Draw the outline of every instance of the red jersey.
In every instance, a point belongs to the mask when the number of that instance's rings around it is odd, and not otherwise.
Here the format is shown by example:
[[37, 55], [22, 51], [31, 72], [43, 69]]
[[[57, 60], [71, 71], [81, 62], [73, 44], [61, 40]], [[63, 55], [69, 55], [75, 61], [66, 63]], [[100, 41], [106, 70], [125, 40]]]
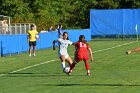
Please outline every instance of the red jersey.
[[79, 61], [82, 60], [88, 60], [88, 50], [89, 46], [86, 44], [82, 42], [79, 42], [79, 41], [75, 44], [76, 50], [76, 55], [75, 60]]
[[86, 44], [82, 42], [77, 42], [75, 46], [76, 48], [77, 53], [85, 53], [83, 54], [87, 53], [88, 55], [88, 50], [89, 46]]

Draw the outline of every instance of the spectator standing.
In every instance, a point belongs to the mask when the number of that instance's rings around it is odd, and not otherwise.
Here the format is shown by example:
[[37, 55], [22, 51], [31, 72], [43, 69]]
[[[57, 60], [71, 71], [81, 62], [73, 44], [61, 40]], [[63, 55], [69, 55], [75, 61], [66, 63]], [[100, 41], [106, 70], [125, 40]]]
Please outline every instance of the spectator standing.
[[52, 27], [51, 25], [48, 29], [48, 32], [52, 32], [53, 25]]
[[[27, 34], [28, 34], [27, 38], [28, 37], [29, 51], [29, 55], [31, 58], [32, 51], [32, 47], [33, 49], [33, 56], [36, 56], [36, 38], [37, 40], [36, 36], [38, 36], [38, 32], [35, 30], [35, 26], [33, 25], [32, 24], [30, 30], [28, 30]], [[38, 38], [39, 40], [39, 37]]]

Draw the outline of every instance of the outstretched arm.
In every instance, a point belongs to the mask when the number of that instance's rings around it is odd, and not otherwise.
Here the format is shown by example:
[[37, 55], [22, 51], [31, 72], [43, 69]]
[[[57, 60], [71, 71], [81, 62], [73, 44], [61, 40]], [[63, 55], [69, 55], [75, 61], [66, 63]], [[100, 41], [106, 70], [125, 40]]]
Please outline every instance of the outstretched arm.
[[75, 46], [76, 44], [76, 43], [75, 41], [74, 43], [71, 44]]
[[128, 55], [132, 53], [133, 52], [135, 52], [140, 51], [140, 47], [138, 47], [136, 48], [126, 52]]
[[57, 49], [55, 47], [55, 43], [59, 42], [57, 41], [59, 40], [54, 40], [52, 46], [53, 44], [53, 50]]

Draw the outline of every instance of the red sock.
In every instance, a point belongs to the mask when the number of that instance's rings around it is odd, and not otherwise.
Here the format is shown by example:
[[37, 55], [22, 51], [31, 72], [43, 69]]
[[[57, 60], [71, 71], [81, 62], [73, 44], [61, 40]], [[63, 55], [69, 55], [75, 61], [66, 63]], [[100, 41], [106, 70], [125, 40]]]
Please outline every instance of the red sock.
[[88, 61], [85, 61], [85, 64], [86, 70], [90, 70], [90, 65], [89, 67]]
[[73, 70], [75, 66], [75, 63], [72, 63], [71, 67], [70, 65], [70, 70]]

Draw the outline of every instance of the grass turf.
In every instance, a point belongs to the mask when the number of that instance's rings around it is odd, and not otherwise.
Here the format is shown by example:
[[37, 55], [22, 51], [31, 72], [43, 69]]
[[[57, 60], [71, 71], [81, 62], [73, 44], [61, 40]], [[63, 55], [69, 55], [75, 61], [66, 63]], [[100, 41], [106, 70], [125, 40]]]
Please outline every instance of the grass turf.
[[[131, 44], [104, 51], [93, 53], [94, 61], [95, 62], [88, 62], [90, 63], [91, 71], [91, 76], [86, 76], [86, 72], [85, 70], [84, 63], [82, 62], [78, 63], [75, 68], [75, 69], [72, 74], [72, 76], [68, 76], [64, 73], [63, 73], [61, 68], [60, 67], [60, 62], [57, 55], [57, 50], [53, 51], [52, 49], [42, 50], [37, 51], [37, 56], [35, 57], [28, 57], [28, 53], [24, 53], [22, 54], [9, 57], [1, 57], [0, 60], [0, 73], [6, 75], [0, 76], [0, 93], [66, 93], [64, 92], [71, 93], [86, 93], [84, 92], [93, 93], [139, 93], [140, 91], [140, 72], [139, 74], [140, 68], [140, 58], [139, 56], [140, 52], [134, 53], [130, 55], [126, 55], [125, 53], [126, 51], [134, 48], [139, 46], [139, 43], [133, 43]], [[90, 45], [93, 51], [96, 51], [116, 46], [122, 44], [129, 42], [127, 41], [92, 41], [91, 40]], [[75, 47], [71, 46], [69, 48], [69, 53], [72, 57], [73, 56], [74, 48]], [[22, 68], [45, 62], [47, 63], [40, 65], [25, 69]], [[17, 71], [18, 72], [12, 73], [8, 73], [13, 71]], [[22, 69], [24, 70], [18, 71], [16, 70]], [[53, 60], [52, 63], [48, 61]]]

